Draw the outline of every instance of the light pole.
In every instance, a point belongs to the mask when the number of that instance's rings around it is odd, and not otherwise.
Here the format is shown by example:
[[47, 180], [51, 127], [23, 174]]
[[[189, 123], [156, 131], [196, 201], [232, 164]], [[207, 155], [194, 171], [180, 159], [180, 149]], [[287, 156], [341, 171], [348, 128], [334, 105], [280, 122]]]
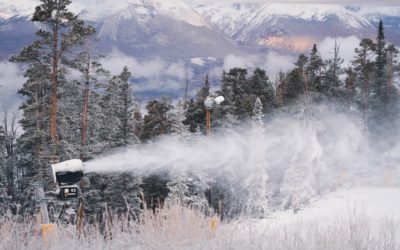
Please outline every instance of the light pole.
[[219, 105], [225, 100], [223, 96], [213, 97], [210, 96], [205, 99], [204, 103], [206, 110], [206, 119], [207, 135], [209, 136], [211, 133], [211, 110], [215, 105]]

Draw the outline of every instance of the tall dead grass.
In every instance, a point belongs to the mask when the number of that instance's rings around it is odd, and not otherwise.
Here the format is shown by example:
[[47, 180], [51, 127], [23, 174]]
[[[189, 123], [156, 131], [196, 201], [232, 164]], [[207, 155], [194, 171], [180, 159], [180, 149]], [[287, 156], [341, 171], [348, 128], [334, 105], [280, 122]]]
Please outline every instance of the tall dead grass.
[[21, 222], [10, 216], [4, 216], [0, 218], [0, 249], [53, 249], [57, 250], [86, 249], [174, 249], [268, 249], [285, 250], [302, 249], [319, 250], [323, 249], [332, 250], [360, 249], [371, 250], [400, 250], [400, 226], [398, 221], [385, 217], [379, 220], [375, 218], [370, 218], [362, 211], [350, 210], [347, 216], [328, 221], [318, 220], [305, 222], [300, 220], [294, 223], [270, 219], [260, 220], [252, 220], [246, 219], [219, 224], [215, 233], [212, 227], [219, 223], [212, 214], [205, 213], [200, 209], [175, 203], [154, 212], [150, 210], [144, 212], [136, 222], [123, 217], [108, 217], [101, 233], [100, 225], [86, 225], [82, 234], [78, 235], [75, 226], [58, 226], [54, 237], [47, 240], [42, 239], [36, 219], [25, 219]]

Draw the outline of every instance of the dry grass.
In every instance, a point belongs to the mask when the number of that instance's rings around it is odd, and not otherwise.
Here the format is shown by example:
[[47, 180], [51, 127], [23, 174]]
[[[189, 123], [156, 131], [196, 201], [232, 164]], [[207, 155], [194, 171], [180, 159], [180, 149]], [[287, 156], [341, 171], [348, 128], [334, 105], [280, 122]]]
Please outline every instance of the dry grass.
[[399, 223], [391, 219], [387, 218], [377, 221], [370, 218], [361, 211], [352, 211], [344, 218], [338, 218], [329, 222], [323, 221], [288, 223], [270, 220], [246, 220], [221, 224], [215, 235], [211, 229], [210, 223], [213, 218], [204, 214], [200, 209], [184, 206], [176, 203], [154, 213], [150, 211], [144, 212], [138, 222], [130, 222], [123, 218], [109, 220], [106, 226], [105, 234], [99, 234], [99, 225], [86, 225], [84, 235], [78, 236], [75, 227], [58, 227], [56, 236], [48, 241], [44, 241], [41, 237], [35, 220], [27, 220], [23, 223], [19, 223], [7, 216], [0, 218], [0, 249], [127, 249], [265, 249], [287, 250], [297, 249], [326, 249], [331, 250], [360, 249], [367, 250], [382, 249], [393, 250], [400, 249], [400, 230]]

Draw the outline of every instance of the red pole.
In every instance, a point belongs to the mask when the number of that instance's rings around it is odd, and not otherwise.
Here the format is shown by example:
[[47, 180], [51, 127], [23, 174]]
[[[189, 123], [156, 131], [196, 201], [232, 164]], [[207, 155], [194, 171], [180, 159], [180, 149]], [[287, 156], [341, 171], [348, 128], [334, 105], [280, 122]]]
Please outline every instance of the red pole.
[[210, 109], [207, 109], [206, 112], [206, 119], [207, 131], [207, 135], [210, 136], [211, 132], [211, 114]]

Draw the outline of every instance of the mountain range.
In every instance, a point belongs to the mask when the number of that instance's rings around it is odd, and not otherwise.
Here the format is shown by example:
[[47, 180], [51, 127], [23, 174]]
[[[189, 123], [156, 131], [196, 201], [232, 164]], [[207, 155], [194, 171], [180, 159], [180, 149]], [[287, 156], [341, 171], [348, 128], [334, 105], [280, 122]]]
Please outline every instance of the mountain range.
[[[400, 46], [400, 6], [383, 6], [371, 5], [349, 6], [333, 4], [253, 3], [219, 3], [195, 6], [191, 6], [180, 0], [125, 0], [117, 3], [112, 0], [102, 0], [84, 1], [80, 0], [72, 5], [71, 9], [80, 13], [81, 17], [97, 27], [101, 39], [100, 47], [102, 51], [108, 51], [114, 47], [122, 52], [140, 58], [152, 57], [156, 56], [173, 60], [178, 58], [183, 59], [195, 57], [209, 57], [222, 58], [230, 54], [234, 55], [257, 53], [261, 49], [281, 50], [292, 52], [300, 52], [310, 49], [313, 43], [317, 43], [328, 37], [344, 37], [355, 36], [359, 38], [368, 37], [373, 38], [376, 34], [376, 27], [380, 18], [384, 21], [388, 40]], [[29, 20], [29, 16], [33, 11], [34, 1], [21, 0], [22, 4], [13, 4], [0, 3], [0, 56], [4, 57], [19, 50], [22, 45], [32, 40], [35, 27]]]
[[[225, 2], [197, 5], [190, 5], [183, 0], [73, 0], [70, 9], [97, 28], [99, 37], [98, 52], [107, 56], [103, 64], [115, 74], [126, 64], [131, 69], [135, 80], [135, 90], [145, 96], [155, 97], [161, 94], [181, 96], [187, 72], [189, 72], [192, 83], [197, 84], [193, 91], [203, 82], [205, 72], [211, 72], [210, 80], [217, 85], [223, 68], [228, 69], [235, 66], [248, 68], [259, 66], [266, 68], [270, 76], [274, 77], [277, 71], [291, 69], [294, 58], [300, 53], [310, 51], [314, 43], [331, 48], [332, 41], [336, 36], [339, 40], [350, 39], [351, 44], [341, 49], [348, 62], [352, 59], [352, 54], [360, 39], [366, 37], [375, 38], [377, 31], [377, 25], [380, 18], [384, 21], [387, 40], [400, 47], [400, 4], [390, 6], [374, 5], [308, 4], [280, 3], [251, 3], [245, 0], [241, 0], [237, 3]], [[39, 0], [0, 0], [0, 63], [5, 63], [12, 54], [18, 53], [23, 46], [32, 42], [35, 38], [34, 32], [39, 26], [29, 20]], [[0, 79], [3, 91], [10, 77], [0, 72]], [[17, 87], [13, 87], [11, 92], [15, 92]], [[330, 52], [324, 52], [327, 57]]]

